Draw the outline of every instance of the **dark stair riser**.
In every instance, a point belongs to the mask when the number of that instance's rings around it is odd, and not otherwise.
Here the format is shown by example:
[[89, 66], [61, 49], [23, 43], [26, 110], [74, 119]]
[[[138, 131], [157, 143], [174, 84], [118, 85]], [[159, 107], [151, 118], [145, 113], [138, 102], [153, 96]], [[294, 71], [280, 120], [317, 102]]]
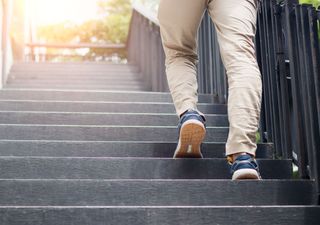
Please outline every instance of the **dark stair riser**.
[[[140, 113], [175, 113], [175, 110], [173, 104], [167, 103], [134, 103], [112, 102], [76, 102], [68, 101], [64, 102], [50, 101], [34, 101], [36, 102], [28, 101], [0, 101], [0, 110], [19, 111], [47, 111], [70, 112], [105, 112]], [[209, 114], [226, 114], [227, 110], [226, 105], [199, 104], [198, 109], [204, 113]]]
[[[170, 126], [174, 126], [178, 124], [178, 119], [177, 115], [173, 114], [169, 115], [153, 114], [138, 114], [103, 114], [68, 113], [45, 113], [11, 112], [0, 112], [0, 124], [41, 124], [64, 125], [130, 125], [153, 126], [160, 126], [165, 125]], [[206, 121], [207, 126], [228, 126], [228, 119], [226, 115], [206, 115], [207, 123]]]
[[[0, 99], [7, 100], [49, 100], [72, 101], [107, 101], [138, 102], [167, 102], [171, 103], [172, 101], [171, 95], [168, 93], [157, 93], [149, 92], [151, 93], [143, 92], [133, 92], [131, 93], [123, 91], [124, 92], [100, 91], [88, 91], [90, 92], [82, 91], [77, 91], [39, 90], [14, 90], [7, 89], [0, 91]], [[213, 101], [213, 97], [210, 95], [199, 95], [199, 102], [206, 103], [210, 103]]]
[[234, 225], [316, 225], [320, 220], [320, 207], [249, 207], [244, 207], [207, 207], [203, 208], [191, 207], [178, 207], [174, 208], [164, 207], [155, 208], [151, 207], [138, 207], [134, 208], [126, 207], [121, 208], [93, 207], [60, 207], [28, 208], [24, 207], [10, 208], [0, 208], [0, 224], [21, 225], [22, 220], [24, 225], [57, 225], [57, 218], [59, 218], [59, 225], [101, 225], [103, 224], [114, 225], [174, 225]]
[[7, 83], [6, 88], [27, 88], [35, 90], [50, 89], [55, 89], [76, 90], [74, 91], [82, 90], [80, 91], [86, 90], [93, 91], [91, 90], [97, 91], [101, 90], [102, 91], [108, 90], [119, 91], [146, 91], [146, 89], [142, 84], [138, 86], [139, 85], [133, 85], [135, 86], [129, 85], [120, 85], [122, 86], [117, 85], [101, 84], [97, 83], [96, 85], [84, 84], [74, 84], [70, 83], [58, 84], [36, 84], [32, 83], [28, 85], [24, 84], [8, 84]]
[[[14, 140], [71, 140], [94, 141], [167, 141], [176, 141], [178, 137], [177, 127], [138, 127], [116, 126], [50, 126], [26, 125], [22, 126], [18, 125], [0, 125], [0, 135], [1, 139]], [[216, 128], [207, 128], [206, 141], [215, 142], [225, 142], [228, 134], [228, 128], [214, 127]]]
[[[23, 157], [19, 158], [5, 157], [0, 157], [0, 179], [13, 179], [17, 178], [22, 179], [231, 179], [230, 168], [225, 159], [166, 159], [144, 158], [37, 158]], [[258, 160], [260, 167], [261, 174], [264, 179], [290, 179], [292, 176], [292, 166], [290, 160]]]
[[182, 181], [152, 181], [146, 180], [130, 181], [82, 180], [0, 180], [0, 187], [2, 195], [0, 199], [0, 205], [5, 206], [19, 205], [22, 206], [123, 206], [200, 206], [217, 205], [221, 206], [242, 205], [306, 205], [314, 203], [313, 200], [315, 187], [312, 182], [308, 181], [242, 181], [238, 182], [230, 181], [216, 180], [192, 181], [188, 180]]
[[100, 86], [104, 85], [111, 88], [112, 86], [119, 87], [125, 87], [132, 88], [141, 87], [142, 83], [138, 81], [125, 81], [93, 80], [86, 80], [84, 79], [75, 81], [71, 79], [63, 79], [59, 80], [34, 80], [32, 79], [27, 81], [19, 80], [10, 81], [6, 84], [13, 87], [14, 85], [23, 87], [24, 84], [26, 87], [33, 86], [43, 86], [49, 88], [50, 88], [50, 86], [54, 87], [58, 87], [59, 85], [64, 86], [70, 86], [74, 85], [74, 87], [98, 86], [100, 85]]
[[23, 64], [14, 64], [11, 69], [12, 72], [17, 71], [39, 71], [43, 72], [56, 71], [73, 71], [77, 70], [82, 71], [139, 71], [138, 66], [137, 66], [133, 64], [127, 65], [129, 64], [102, 64], [98, 65], [93, 63], [79, 64], [71, 63], [67, 63], [63, 62], [65, 63], [41, 63], [33, 64], [35, 63]]
[[122, 70], [120, 71], [127, 70], [138, 70], [137, 66], [133, 64], [122, 64], [100, 63], [74, 63], [65, 62], [61, 63], [16, 63], [12, 66], [11, 71], [41, 71], [43, 72], [55, 70], [65, 71], [84, 70], [93, 71], [91, 70], [97, 71], [95, 70], [99, 71]]
[[[58, 142], [48, 141], [0, 141], [0, 156], [34, 156], [69, 157], [145, 157], [151, 157], [172, 158], [176, 146], [176, 142], [166, 143], [155, 143], [147, 142], [143, 143], [129, 142], [75, 142], [60, 141]], [[202, 143], [202, 152], [205, 158], [225, 158], [225, 143]], [[272, 159], [274, 150], [272, 144], [257, 144], [257, 158], [267, 158]]]
[[7, 81], [7, 82], [12, 83], [18, 83], [23, 84], [21, 83], [37, 82], [41, 83], [50, 82], [61, 82], [65, 81], [67, 82], [71, 82], [75, 84], [82, 83], [86, 82], [87, 84], [103, 82], [105, 83], [118, 84], [118, 83], [123, 84], [127, 83], [128, 84], [133, 84], [133, 85], [138, 83], [142, 80], [138, 78], [138, 75], [132, 75], [123, 77], [123, 76], [116, 75], [112, 76], [108, 75], [98, 75], [100, 76], [88, 74], [87, 76], [85, 75], [81, 76], [75, 75], [61, 75], [61, 78], [56, 75], [49, 76], [35, 75], [34, 76], [30, 75], [29, 77], [21, 76], [11, 76]]
[[91, 76], [94, 78], [105, 78], [109, 77], [117, 79], [124, 79], [128, 78], [139, 77], [140, 75], [139, 71], [121, 70], [107, 70], [103, 71], [95, 70], [77, 70], [73, 71], [57, 70], [46, 71], [44, 72], [35, 70], [31, 70], [29, 71], [11, 71], [9, 78], [13, 78], [13, 79], [17, 78], [19, 79], [42, 78], [46, 79], [47, 78], [51, 78], [56, 79], [62, 77], [73, 77], [79, 79], [84, 78], [88, 78]]

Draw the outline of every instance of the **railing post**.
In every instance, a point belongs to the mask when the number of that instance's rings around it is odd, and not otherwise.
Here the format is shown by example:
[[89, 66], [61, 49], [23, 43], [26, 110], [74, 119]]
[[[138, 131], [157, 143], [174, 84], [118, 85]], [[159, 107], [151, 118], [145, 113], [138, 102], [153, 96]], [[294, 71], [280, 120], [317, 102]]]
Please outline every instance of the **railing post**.
[[[320, 204], [320, 150], [319, 152], [320, 144], [320, 48], [319, 44], [320, 40], [318, 35], [320, 30], [320, 26], [318, 24], [320, 21], [320, 17], [317, 16], [317, 13], [313, 7], [307, 7], [306, 18], [308, 22], [308, 29], [307, 33], [309, 36], [307, 42], [309, 42], [309, 53], [305, 56], [309, 57], [307, 63], [309, 63], [310, 72], [310, 76], [308, 76], [309, 92], [310, 96], [315, 96], [315, 98], [310, 98], [311, 101], [309, 111], [310, 109], [311, 129], [312, 152], [309, 156], [309, 160], [312, 160], [312, 169], [311, 173], [316, 182], [317, 193], [318, 197], [318, 204]], [[318, 11], [318, 12], [320, 16], [320, 11]]]
[[282, 19], [283, 13], [282, 8], [278, 5], [274, 5], [274, 22], [275, 30], [274, 28], [276, 55], [277, 55], [276, 60], [276, 72], [278, 76], [277, 80], [279, 87], [279, 106], [280, 118], [279, 118], [281, 134], [281, 142], [280, 144], [282, 152], [283, 157], [287, 159], [292, 159], [292, 148], [290, 132], [291, 128], [290, 123], [290, 105], [288, 99], [289, 99], [288, 82], [287, 75], [290, 73], [287, 71], [285, 57], [285, 51], [284, 47], [285, 43], [282, 30]]
[[7, 77], [8, 74], [10, 69], [13, 62], [13, 58], [12, 53], [10, 35], [10, 26], [12, 14], [13, 1], [11, 0], [2, 0], [2, 24], [1, 51], [2, 61], [1, 59], [2, 66], [1, 70], [1, 74], [0, 89], [6, 83]]

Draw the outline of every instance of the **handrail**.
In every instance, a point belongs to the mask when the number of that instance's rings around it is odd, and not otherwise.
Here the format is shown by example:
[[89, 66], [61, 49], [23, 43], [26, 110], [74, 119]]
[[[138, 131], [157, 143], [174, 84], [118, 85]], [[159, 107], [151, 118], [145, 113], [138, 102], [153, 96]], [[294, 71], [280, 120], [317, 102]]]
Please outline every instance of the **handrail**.
[[158, 26], [159, 26], [159, 22], [157, 16], [154, 14], [150, 12], [151, 11], [147, 9], [143, 4], [137, 2], [132, 5], [132, 7], [133, 9], [144, 17], [148, 19], [151, 22]]
[[56, 43], [27, 43], [26, 46], [29, 47], [33, 48], [36, 47], [53, 48], [60, 49], [74, 49], [85, 48], [104, 49], [125, 49], [127, 45], [123, 44], [101, 44], [83, 43], [74, 44]]
[[[150, 12], [143, 4], [135, 3], [133, 6], [133, 12], [127, 44], [129, 60], [140, 67], [142, 76], [146, 83], [147, 89], [154, 91], [168, 91], [168, 87], [165, 72], [165, 59], [160, 34], [159, 22], [155, 14]], [[214, 28], [208, 14], [206, 14], [201, 25], [199, 32], [199, 59], [198, 70], [199, 93], [208, 94], [212, 94], [212, 102], [225, 103], [227, 96], [227, 89], [225, 71], [218, 51], [213, 51], [219, 48]], [[218, 76], [212, 76], [213, 73]]]
[[145, 83], [145, 87], [147, 90], [161, 92], [168, 92], [168, 87], [165, 72], [165, 58], [161, 40], [160, 35], [160, 30], [159, 23], [155, 15], [151, 13], [141, 4], [137, 3], [133, 5], [133, 10], [129, 33], [127, 41], [128, 61], [137, 65], [140, 69], [141, 78]]
[[109, 58], [110, 53], [114, 53], [125, 52], [126, 48], [125, 44], [105, 44], [83, 43], [69, 44], [63, 43], [27, 43], [24, 45], [30, 49], [29, 53], [26, 54], [26, 61], [34, 61], [32, 60], [41, 61], [45, 61], [54, 59], [55, 61], [59, 56], [59, 59], [64, 58], [68, 58], [69, 60], [72, 58], [77, 58], [81, 57], [83, 59], [87, 59], [94, 58], [96, 57], [87, 56], [83, 56], [72, 54], [52, 54], [42, 53], [41, 52], [36, 50], [45, 49], [95, 49], [104, 50], [105, 53], [104, 56]]

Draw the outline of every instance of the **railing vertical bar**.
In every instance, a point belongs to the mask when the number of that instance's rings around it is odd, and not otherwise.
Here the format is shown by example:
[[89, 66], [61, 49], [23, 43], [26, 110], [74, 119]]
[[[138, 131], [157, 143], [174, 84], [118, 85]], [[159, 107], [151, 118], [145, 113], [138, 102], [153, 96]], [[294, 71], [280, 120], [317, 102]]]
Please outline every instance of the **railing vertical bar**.
[[208, 76], [208, 82], [207, 82], [209, 93], [213, 94], [213, 77], [215, 77], [211, 74], [215, 74], [213, 72], [213, 65], [214, 61], [213, 56], [213, 51], [215, 51], [214, 46], [213, 48], [213, 43], [214, 39], [212, 36], [213, 32], [212, 31], [213, 26], [212, 25], [211, 18], [207, 18], [209, 19], [207, 28], [208, 32], [207, 34], [208, 40], [208, 48], [209, 52], [208, 57], [208, 67], [207, 65], [208, 71], [207, 70]]
[[277, 68], [279, 88], [279, 102], [281, 130], [282, 135], [281, 136], [282, 143], [281, 145], [283, 156], [287, 159], [292, 159], [292, 149], [290, 131], [291, 131], [290, 120], [290, 112], [289, 97], [287, 79], [287, 75], [285, 59], [284, 44], [285, 44], [283, 39], [281, 19], [283, 14], [282, 9], [278, 4], [275, 9], [277, 11], [275, 15], [275, 22], [274, 26], [276, 27], [275, 31], [276, 41], [275, 39], [277, 56], [276, 58], [277, 62]]
[[292, 131], [293, 135], [293, 150], [298, 156], [298, 164], [300, 177], [304, 178], [308, 178], [307, 165], [307, 159], [305, 155], [306, 151], [303, 143], [302, 136], [302, 115], [300, 111], [301, 110], [299, 102], [300, 102], [299, 95], [298, 93], [300, 92], [298, 84], [299, 82], [298, 77], [299, 67], [299, 63], [297, 51], [298, 42], [296, 37], [297, 31], [295, 27], [296, 20], [293, 7], [290, 3], [285, 6], [285, 17], [287, 38], [288, 44], [288, 53], [290, 62], [291, 86], [292, 93], [293, 115], [293, 127]]
[[271, 102], [270, 106], [272, 115], [272, 137], [277, 155], [282, 157], [282, 151], [280, 142], [281, 136], [279, 124], [280, 124], [279, 118], [278, 95], [278, 87], [276, 67], [276, 58], [275, 49], [274, 42], [275, 44], [274, 37], [274, 29], [273, 31], [274, 15], [273, 6], [274, 0], [268, 0], [265, 8], [266, 22], [266, 29], [267, 45], [269, 54], [268, 61], [269, 65], [268, 66], [269, 86]]
[[[307, 149], [308, 156], [312, 156], [313, 146], [314, 143], [313, 138], [313, 134], [312, 130], [313, 124], [312, 117], [311, 112], [312, 114], [312, 100], [309, 96], [313, 96], [312, 90], [308, 81], [311, 75], [310, 66], [309, 68], [308, 62], [311, 61], [309, 57], [311, 56], [310, 48], [309, 43], [310, 45], [310, 40], [308, 35], [304, 35], [309, 31], [308, 17], [307, 10], [307, 5], [297, 6], [299, 14], [299, 23], [300, 27], [299, 28], [301, 32], [298, 37], [300, 37], [299, 43], [301, 43], [300, 46], [301, 52], [300, 50], [301, 57], [300, 64], [301, 62], [300, 69], [301, 67], [300, 74], [301, 90], [303, 99], [304, 127], [304, 138]], [[309, 168], [314, 168], [314, 161], [312, 157], [308, 157]], [[311, 169], [309, 176], [312, 178], [315, 176]]]
[[263, 133], [263, 139], [265, 139], [269, 142], [273, 142], [271, 130], [272, 123], [271, 125], [272, 117], [272, 116], [270, 112], [271, 106], [270, 100], [268, 97], [270, 92], [269, 89], [269, 81], [267, 67], [267, 60], [265, 56], [267, 55], [267, 50], [266, 39], [265, 32], [265, 17], [263, 16], [264, 12], [265, 5], [265, 1], [262, 1], [259, 9], [258, 24], [258, 31], [260, 40], [259, 40], [261, 52], [260, 63], [260, 68], [263, 75], [262, 77], [263, 87], [263, 100], [266, 118], [265, 122], [266, 132]]
[[[312, 153], [309, 157], [309, 160], [313, 160], [313, 164], [312, 168], [313, 178], [315, 179], [318, 199], [318, 204], [320, 204], [320, 154], [318, 150], [320, 146], [320, 86], [320, 59], [319, 50], [320, 52], [319, 43], [319, 39], [318, 35], [319, 27], [317, 30], [317, 21], [316, 12], [313, 7], [308, 7], [307, 12], [308, 27], [309, 29], [307, 33], [309, 36], [308, 40], [310, 44], [309, 46], [310, 50], [308, 56], [310, 57], [308, 61], [310, 69], [310, 76], [308, 76], [308, 82], [310, 86], [311, 92], [309, 96], [315, 96], [315, 98], [310, 98], [312, 107], [311, 111], [312, 119], [311, 117], [312, 136], [313, 142], [312, 147]], [[319, 121], [317, 122], [313, 121]]]

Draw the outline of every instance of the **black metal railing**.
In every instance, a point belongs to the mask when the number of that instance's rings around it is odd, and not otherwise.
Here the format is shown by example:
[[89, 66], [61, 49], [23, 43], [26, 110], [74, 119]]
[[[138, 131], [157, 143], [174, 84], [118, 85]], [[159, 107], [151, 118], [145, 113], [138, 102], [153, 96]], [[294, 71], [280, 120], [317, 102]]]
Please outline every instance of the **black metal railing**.
[[210, 17], [206, 11], [199, 30], [198, 37], [198, 54], [199, 58], [198, 69], [198, 79], [199, 93], [208, 94], [212, 94], [214, 102], [223, 104], [227, 102], [227, 97], [228, 93], [226, 73], [220, 56], [219, 47], [216, 35], [215, 28]]
[[[127, 44], [128, 50], [128, 57], [129, 61], [138, 65], [141, 71], [141, 75], [144, 80], [149, 90], [153, 91], [168, 92], [168, 87], [165, 72], [165, 58], [161, 41], [159, 24], [156, 16], [140, 4], [135, 4], [133, 7], [133, 13], [130, 28], [129, 36]], [[227, 98], [227, 85], [224, 67], [223, 67], [219, 53], [214, 49], [218, 49], [218, 44], [215, 35], [215, 31], [209, 16], [206, 14], [202, 22], [199, 32], [198, 53], [199, 53], [198, 76], [199, 88], [198, 92], [202, 94], [213, 94], [213, 101], [221, 103], [225, 103]], [[213, 73], [217, 76], [212, 76]]]
[[168, 88], [167, 81], [165, 73], [165, 58], [162, 45], [160, 34], [160, 30], [157, 18], [140, 4], [135, 4], [133, 7], [133, 11], [129, 34], [127, 45], [128, 51], [128, 58], [129, 62], [133, 63], [139, 66], [140, 70], [141, 78], [144, 80], [147, 90], [161, 92], [167, 92]]
[[320, 12], [310, 5], [299, 5], [297, 1], [286, 1], [278, 3], [274, 0], [267, 0], [262, 1], [258, 16], [258, 31], [256, 41], [258, 59], [262, 73], [263, 83], [263, 101], [261, 127], [262, 138], [264, 142], [273, 142], [275, 147], [275, 153], [277, 157], [292, 159], [299, 168], [299, 174], [301, 178], [311, 179], [315, 179], [318, 193], [320, 193], [319, 185], [320, 165], [320, 76], [319, 19]]

